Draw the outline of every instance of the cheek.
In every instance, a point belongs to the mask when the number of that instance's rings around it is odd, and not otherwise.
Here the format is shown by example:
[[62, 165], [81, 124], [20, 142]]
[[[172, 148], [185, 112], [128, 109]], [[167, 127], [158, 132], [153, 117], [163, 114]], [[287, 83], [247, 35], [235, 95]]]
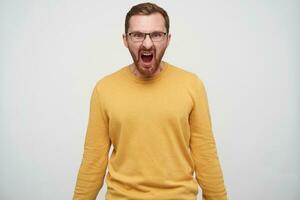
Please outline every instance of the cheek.
[[128, 49], [130, 53], [133, 57], [137, 59], [138, 57], [138, 49], [136, 47], [132, 46], [128, 46]]
[[164, 50], [165, 52], [165, 50], [167, 46], [166, 44], [162, 44], [157, 46], [156, 47], [157, 54], [161, 54]]
[[139, 49], [139, 45], [134, 44], [130, 44], [128, 47], [132, 52], [137, 53], [138, 53]]

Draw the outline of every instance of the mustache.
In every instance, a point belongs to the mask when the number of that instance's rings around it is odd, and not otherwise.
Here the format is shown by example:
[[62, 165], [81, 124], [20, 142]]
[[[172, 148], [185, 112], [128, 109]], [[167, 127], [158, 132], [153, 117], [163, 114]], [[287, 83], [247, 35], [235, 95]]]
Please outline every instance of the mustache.
[[155, 47], [152, 47], [149, 49], [142, 47], [139, 49], [139, 52], [143, 51], [144, 52], [155, 52], [156, 51]]
[[140, 49], [138, 53], [139, 57], [140, 57], [142, 53], [152, 53], [152, 55], [156, 55], [156, 50], [154, 49], [141, 49], [141, 51]]

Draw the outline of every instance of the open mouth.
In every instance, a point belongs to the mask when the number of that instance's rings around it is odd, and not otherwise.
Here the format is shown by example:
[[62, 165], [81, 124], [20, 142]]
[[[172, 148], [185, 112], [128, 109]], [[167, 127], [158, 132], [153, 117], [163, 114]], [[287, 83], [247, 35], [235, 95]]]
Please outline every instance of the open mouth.
[[152, 52], [142, 52], [141, 54], [141, 58], [144, 63], [149, 63], [153, 60], [153, 56], [154, 57]]

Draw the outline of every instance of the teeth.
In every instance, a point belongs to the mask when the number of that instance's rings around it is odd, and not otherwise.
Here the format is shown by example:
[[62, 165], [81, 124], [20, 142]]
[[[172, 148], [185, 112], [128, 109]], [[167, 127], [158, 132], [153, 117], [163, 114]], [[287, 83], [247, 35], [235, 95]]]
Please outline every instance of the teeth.
[[149, 52], [143, 52], [142, 54], [148, 56], [153, 54]]

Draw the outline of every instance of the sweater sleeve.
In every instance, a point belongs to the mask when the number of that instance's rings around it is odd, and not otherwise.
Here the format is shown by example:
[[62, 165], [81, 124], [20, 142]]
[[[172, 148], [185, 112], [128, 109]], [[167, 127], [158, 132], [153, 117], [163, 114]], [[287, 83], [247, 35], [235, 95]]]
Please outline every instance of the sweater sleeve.
[[95, 200], [102, 186], [106, 171], [108, 160], [108, 155], [111, 143], [109, 138], [108, 131], [108, 120], [103, 109], [100, 96], [96, 86], [93, 91], [90, 101], [90, 110], [88, 124], [85, 139], [83, 156], [80, 167], [77, 177], [77, 180], [73, 197], [73, 200]]
[[189, 122], [190, 122], [191, 137], [190, 146], [192, 157], [194, 161], [196, 178], [197, 181], [202, 190], [203, 200], [227, 200], [227, 193], [224, 184], [223, 176], [217, 153], [215, 141], [212, 130], [211, 120], [207, 96], [206, 92], [205, 87], [202, 81], [196, 76], [196, 79], [193, 86], [193, 99], [194, 103], [193, 108], [190, 114]]

